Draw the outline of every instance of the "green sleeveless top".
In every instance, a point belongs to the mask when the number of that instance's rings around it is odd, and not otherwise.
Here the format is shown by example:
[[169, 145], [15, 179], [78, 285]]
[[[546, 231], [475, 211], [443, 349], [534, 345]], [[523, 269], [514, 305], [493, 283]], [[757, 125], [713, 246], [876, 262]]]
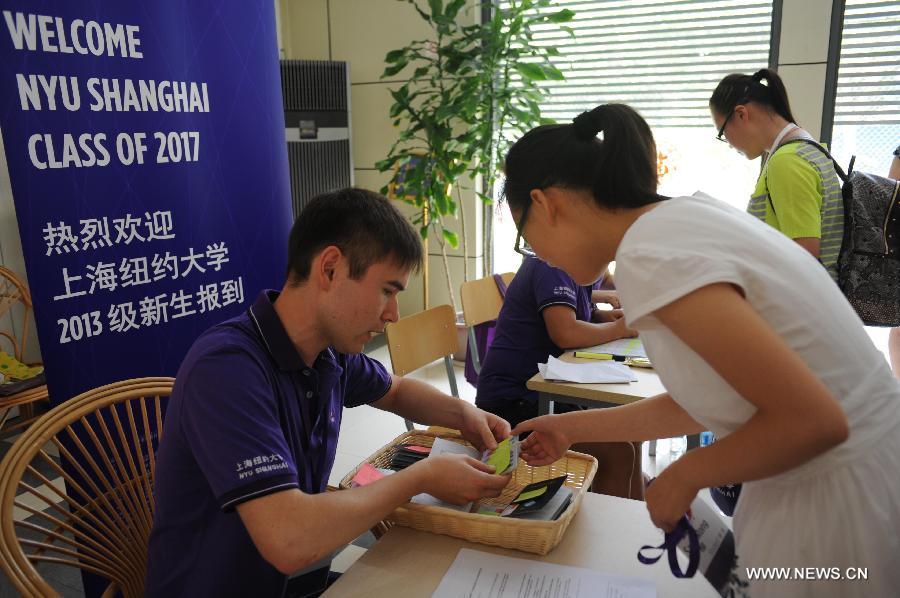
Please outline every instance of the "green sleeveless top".
[[810, 237], [820, 238], [820, 252], [819, 259], [833, 279], [837, 279], [837, 261], [843, 237], [844, 214], [840, 180], [835, 171], [832, 161], [814, 146], [800, 142], [780, 145], [766, 162], [759, 177], [747, 211], [791, 238]]

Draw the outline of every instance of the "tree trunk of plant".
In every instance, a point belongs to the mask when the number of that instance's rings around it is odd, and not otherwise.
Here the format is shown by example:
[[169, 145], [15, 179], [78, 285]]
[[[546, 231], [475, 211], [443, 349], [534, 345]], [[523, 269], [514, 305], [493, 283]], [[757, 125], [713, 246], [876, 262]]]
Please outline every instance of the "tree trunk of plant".
[[453, 288], [446, 246], [447, 242], [443, 238], [439, 238], [439, 241], [444, 269], [445, 277], [450, 303], [455, 313], [457, 313], [458, 309]]
[[457, 190], [458, 204], [460, 212], [461, 228], [461, 244], [464, 262], [464, 282], [471, 280], [470, 275], [468, 255], [467, 244], [467, 232], [465, 210], [460, 191], [457, 185]]

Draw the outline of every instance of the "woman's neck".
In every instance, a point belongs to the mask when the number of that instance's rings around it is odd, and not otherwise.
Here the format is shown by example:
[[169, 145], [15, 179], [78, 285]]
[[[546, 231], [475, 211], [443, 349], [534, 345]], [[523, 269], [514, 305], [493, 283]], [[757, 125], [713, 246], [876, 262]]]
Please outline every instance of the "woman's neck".
[[787, 125], [791, 123], [781, 116], [777, 114], [772, 114], [769, 119], [764, 120], [761, 132], [761, 138], [767, 151], [770, 148]]
[[661, 205], [662, 201], [658, 201], [641, 207], [622, 210], [602, 210], [595, 216], [603, 220], [602, 228], [604, 235], [595, 237], [595, 249], [606, 261], [614, 261], [617, 250], [629, 228], [643, 215]]

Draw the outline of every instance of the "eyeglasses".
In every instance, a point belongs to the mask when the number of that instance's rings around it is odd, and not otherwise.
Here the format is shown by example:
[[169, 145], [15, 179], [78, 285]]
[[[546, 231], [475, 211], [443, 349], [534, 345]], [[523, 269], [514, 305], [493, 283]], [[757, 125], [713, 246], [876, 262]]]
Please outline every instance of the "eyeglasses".
[[728, 123], [734, 114], [734, 108], [728, 115], [719, 129], [716, 139], [719, 141], [726, 143], [729, 143], [727, 139], [724, 136], [725, 129]]
[[517, 234], [514, 247], [514, 251], [525, 257], [535, 257], [536, 255], [525, 239], [523, 238], [522, 233], [531, 203], [530, 202], [523, 208], [521, 216], [517, 225]]

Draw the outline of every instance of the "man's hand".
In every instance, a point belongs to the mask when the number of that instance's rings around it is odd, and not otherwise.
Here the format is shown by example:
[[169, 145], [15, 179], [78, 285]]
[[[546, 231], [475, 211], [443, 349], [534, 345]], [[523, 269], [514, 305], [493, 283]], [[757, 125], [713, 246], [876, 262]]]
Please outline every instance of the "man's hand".
[[510, 426], [507, 421], [497, 416], [466, 403], [463, 407], [460, 431], [464, 438], [480, 451], [496, 449], [498, 442], [503, 440], [510, 436]]
[[520, 455], [529, 465], [536, 466], [548, 465], [561, 458], [572, 444], [562, 419], [557, 415], [545, 415], [522, 422], [511, 432], [516, 435], [531, 431], [531, 435], [520, 444]]
[[441, 500], [453, 504], [460, 505], [483, 498], [499, 496], [510, 480], [510, 476], [493, 475], [494, 467], [483, 463], [466, 455], [454, 454], [443, 454], [428, 457], [410, 467], [422, 468], [426, 472], [424, 476], [425, 482], [423, 490]]

